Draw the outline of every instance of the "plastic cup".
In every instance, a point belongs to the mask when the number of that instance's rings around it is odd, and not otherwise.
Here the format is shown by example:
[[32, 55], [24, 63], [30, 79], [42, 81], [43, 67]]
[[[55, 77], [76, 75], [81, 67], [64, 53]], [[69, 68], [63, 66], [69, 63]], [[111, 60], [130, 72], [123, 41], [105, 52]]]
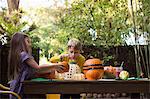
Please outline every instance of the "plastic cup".
[[116, 79], [119, 79], [119, 75], [120, 73], [123, 69], [123, 67], [116, 67]]

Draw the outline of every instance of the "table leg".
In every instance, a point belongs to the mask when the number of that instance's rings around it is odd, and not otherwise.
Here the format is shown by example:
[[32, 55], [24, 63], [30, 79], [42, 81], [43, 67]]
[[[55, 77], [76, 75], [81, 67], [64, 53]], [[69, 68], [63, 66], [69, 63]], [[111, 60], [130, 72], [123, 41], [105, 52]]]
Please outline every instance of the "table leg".
[[131, 93], [131, 99], [140, 99], [140, 93]]
[[80, 99], [80, 94], [61, 94], [61, 99]]
[[150, 99], [150, 93], [145, 93], [145, 95], [143, 95], [147, 98], [145, 99]]
[[46, 95], [42, 94], [27, 94], [23, 96], [25, 99], [46, 99]]
[[46, 94], [46, 99], [60, 99], [61, 95], [59, 94]]

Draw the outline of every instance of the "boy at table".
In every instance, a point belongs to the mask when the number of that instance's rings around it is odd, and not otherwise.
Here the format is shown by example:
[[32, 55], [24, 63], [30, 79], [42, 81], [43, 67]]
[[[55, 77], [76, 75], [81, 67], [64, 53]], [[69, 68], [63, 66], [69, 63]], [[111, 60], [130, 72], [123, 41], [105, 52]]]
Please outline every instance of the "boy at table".
[[[68, 42], [67, 47], [68, 45], [67, 50], [68, 50], [67, 53], [59, 55], [60, 56], [55, 56], [50, 59], [50, 62], [55, 63], [55, 62], [66, 61], [69, 63], [71, 62], [75, 62], [81, 69], [82, 72], [84, 61], [85, 63], [85, 57], [84, 56], [80, 54], [82, 50], [82, 46], [81, 42], [77, 39], [73, 38], [74, 39], [70, 39]], [[71, 95], [67, 94], [62, 95], [62, 98], [65, 99], [70, 99], [70, 97], [73, 99], [79, 99], [80, 97], [80, 95], [76, 95], [72, 94]]]
[[82, 46], [81, 42], [77, 39], [73, 38], [74, 39], [70, 39], [68, 42], [67, 47], [68, 45], [67, 52], [62, 54], [58, 56], [55, 56], [50, 58], [50, 62], [54, 63], [62, 61], [67, 61], [68, 63], [71, 62], [76, 62], [78, 66], [79, 65], [82, 71], [82, 67], [85, 61], [85, 57], [84, 56], [80, 54], [82, 50]]

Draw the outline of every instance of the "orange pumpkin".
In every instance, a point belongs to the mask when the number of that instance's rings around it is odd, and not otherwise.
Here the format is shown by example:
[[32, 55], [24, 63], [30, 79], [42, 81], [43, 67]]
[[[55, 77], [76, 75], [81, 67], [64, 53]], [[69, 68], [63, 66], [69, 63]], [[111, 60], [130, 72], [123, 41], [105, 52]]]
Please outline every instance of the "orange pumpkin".
[[90, 59], [86, 60], [83, 66], [88, 66], [92, 65], [90, 66], [95, 65], [100, 65], [98, 64], [102, 65], [103, 64], [103, 60], [102, 62], [101, 60], [97, 58], [92, 58], [94, 59]]
[[[94, 79], [98, 79], [102, 77], [104, 72], [104, 67], [102, 65], [103, 62], [99, 59], [97, 58], [92, 58], [94, 59], [90, 59], [86, 60], [83, 66], [83, 72], [85, 75], [87, 79]], [[93, 77], [91, 74], [92, 71]], [[95, 76], [98, 75], [99, 75], [99, 77]], [[90, 71], [90, 75], [89, 73]], [[91, 75], [91, 78], [90, 77]]]
[[112, 66], [105, 66], [104, 69], [105, 72], [108, 72], [113, 74], [114, 76], [116, 73], [116, 68]]
[[86, 74], [86, 72], [90, 69], [83, 69], [83, 73]]
[[[55, 71], [51, 71], [50, 73], [37, 73], [36, 72], [35, 77], [40, 77], [50, 79], [55, 79], [56, 78], [55, 75]], [[51, 64], [62, 65], [64, 68], [62, 72], [58, 72], [61, 73], [68, 72], [69, 70], [69, 66], [67, 62], [65, 61], [58, 63], [53, 63]]]
[[69, 71], [69, 66], [68, 62], [65, 61], [58, 63], [64, 67], [64, 68], [63, 72], [60, 73], [67, 72]]
[[51, 71], [51, 73], [37, 73], [36, 72], [35, 77], [41, 78], [54, 79], [55, 79], [55, 71]]
[[95, 80], [100, 79], [103, 75], [104, 71], [100, 69], [91, 69], [87, 71], [86, 74], [86, 78], [89, 80]]
[[116, 67], [114, 67], [110, 65], [111, 66], [105, 66], [104, 69], [104, 78], [115, 78], [116, 72]]

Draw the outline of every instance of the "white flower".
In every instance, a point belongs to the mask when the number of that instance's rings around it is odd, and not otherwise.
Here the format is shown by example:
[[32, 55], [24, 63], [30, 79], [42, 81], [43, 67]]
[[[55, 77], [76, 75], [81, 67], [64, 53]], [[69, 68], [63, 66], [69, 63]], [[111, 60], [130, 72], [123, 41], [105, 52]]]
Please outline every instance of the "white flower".
[[7, 38], [5, 33], [4, 35], [0, 35], [0, 40], [2, 44], [2, 45], [7, 44]]

